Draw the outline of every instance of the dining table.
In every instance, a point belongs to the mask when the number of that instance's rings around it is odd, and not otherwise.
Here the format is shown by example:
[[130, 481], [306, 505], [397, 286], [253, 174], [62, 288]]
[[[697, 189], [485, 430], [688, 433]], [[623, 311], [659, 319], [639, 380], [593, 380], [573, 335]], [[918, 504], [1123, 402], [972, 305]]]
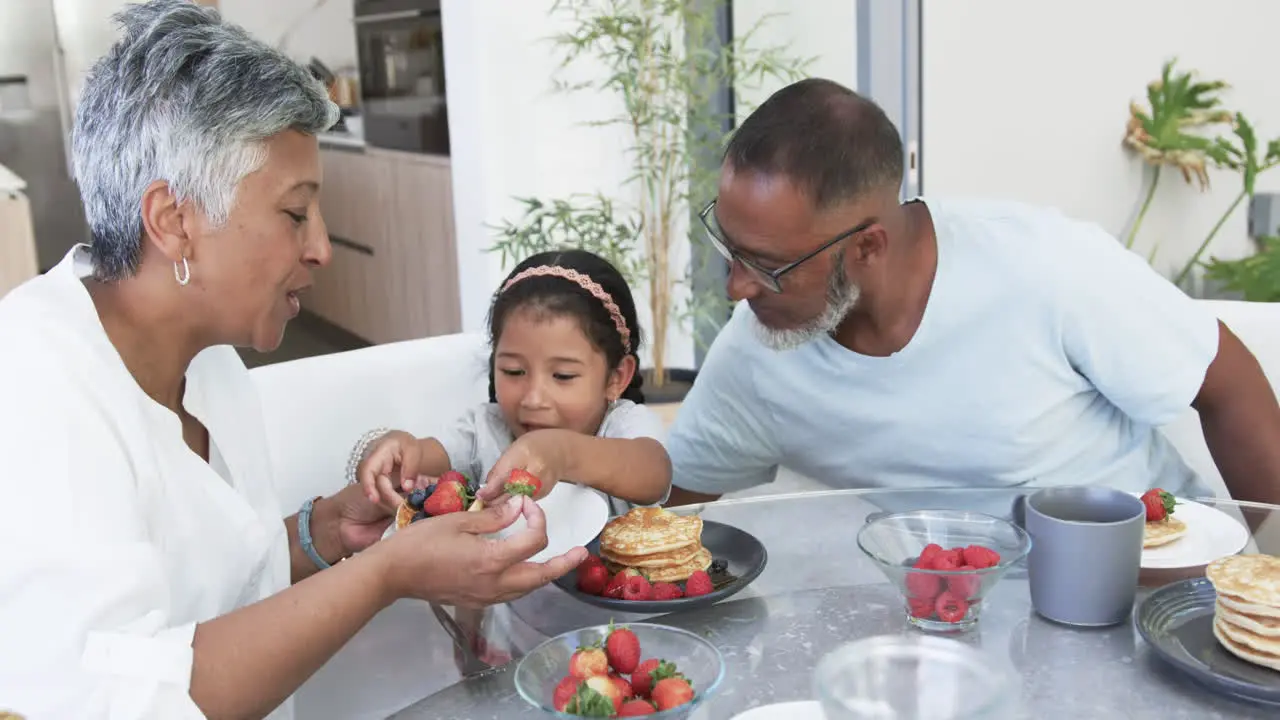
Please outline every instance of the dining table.
[[[454, 614], [439, 619], [456, 637], [455, 647], [418, 662], [436, 665], [414, 668], [414, 677], [456, 676], [456, 680], [391, 714], [399, 720], [447, 718], [489, 720], [546, 716], [519, 695], [513, 680], [520, 657], [548, 638], [587, 626], [644, 621], [679, 627], [701, 634], [718, 648], [725, 662], [724, 681], [693, 717], [711, 720], [730, 717], [765, 704], [814, 699], [813, 674], [818, 660], [844, 643], [872, 636], [923, 633], [908, 621], [901, 595], [857, 545], [857, 532], [867, 519], [882, 513], [927, 509], [962, 510], [1009, 518], [1029, 487], [991, 489], [835, 490], [761, 496], [673, 508], [747, 531], [760, 540], [768, 552], [765, 570], [742, 591], [718, 603], [661, 615], [622, 613], [588, 604], [553, 585], [482, 613], [480, 642], [461, 633]], [[1104, 628], [1078, 628], [1055, 623], [1036, 615], [1031, 602], [1025, 561], [1014, 566], [984, 599], [981, 619], [971, 631], [945, 635], [978, 650], [993, 669], [1003, 669], [1011, 679], [1007, 691], [1016, 697], [1015, 718], [1122, 718], [1196, 719], [1280, 717], [1280, 708], [1237, 699], [1202, 685], [1161, 659], [1143, 640], [1132, 621]], [[1230, 515], [1248, 529], [1249, 542], [1241, 551], [1280, 555], [1280, 507], [1218, 498], [1193, 498]], [[1143, 572], [1135, 607], [1158, 586], [1180, 578], [1166, 571], [1161, 576]], [[1186, 569], [1182, 576], [1203, 576], [1203, 567]]]

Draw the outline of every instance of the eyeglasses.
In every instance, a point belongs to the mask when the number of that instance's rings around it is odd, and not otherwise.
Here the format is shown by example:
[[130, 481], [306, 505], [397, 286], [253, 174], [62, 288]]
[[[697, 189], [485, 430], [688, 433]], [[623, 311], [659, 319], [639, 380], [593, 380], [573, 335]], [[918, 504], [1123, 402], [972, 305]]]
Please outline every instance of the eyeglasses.
[[721, 255], [730, 263], [737, 262], [751, 274], [755, 280], [775, 293], [782, 293], [780, 280], [782, 276], [836, 244], [865, 230], [875, 223], [874, 219], [867, 220], [827, 241], [812, 251], [798, 259], [773, 270], [764, 268], [732, 248], [728, 242], [714, 215], [716, 201], [712, 200], [699, 214], [699, 218], [707, 232], [710, 242]]

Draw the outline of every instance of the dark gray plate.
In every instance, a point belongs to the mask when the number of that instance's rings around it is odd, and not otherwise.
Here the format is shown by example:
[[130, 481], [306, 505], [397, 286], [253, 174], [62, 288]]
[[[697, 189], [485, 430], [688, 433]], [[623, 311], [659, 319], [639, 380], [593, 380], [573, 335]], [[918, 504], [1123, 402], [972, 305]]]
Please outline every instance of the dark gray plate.
[[[762, 543], [754, 536], [738, 528], [704, 519], [701, 539], [702, 545], [711, 552], [713, 558], [727, 562], [727, 573], [735, 578], [712, 593], [702, 596], [664, 601], [632, 601], [589, 595], [578, 591], [576, 572], [567, 574], [556, 580], [555, 584], [577, 599], [599, 607], [633, 613], [664, 613], [703, 607], [723, 600], [746, 588], [763, 570], [767, 562], [767, 553]], [[593, 554], [599, 554], [598, 538], [586, 547]]]
[[1236, 697], [1257, 702], [1280, 704], [1280, 672], [1252, 664], [1238, 658], [1223, 648], [1215, 638], [1212, 627], [1216, 594], [1212, 584], [1204, 577], [1172, 583], [1155, 591], [1144, 600], [1135, 615], [1135, 624], [1139, 632], [1156, 654], [1207, 687]]

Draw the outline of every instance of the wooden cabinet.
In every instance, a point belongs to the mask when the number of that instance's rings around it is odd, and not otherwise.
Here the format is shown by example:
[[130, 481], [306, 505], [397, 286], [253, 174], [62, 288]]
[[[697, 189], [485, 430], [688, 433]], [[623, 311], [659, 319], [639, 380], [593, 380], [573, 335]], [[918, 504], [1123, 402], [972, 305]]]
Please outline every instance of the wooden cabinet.
[[455, 236], [452, 215], [451, 167], [447, 158], [368, 149], [321, 147], [324, 178], [320, 203], [333, 247], [332, 264], [316, 273], [315, 286], [305, 299], [307, 309], [338, 326], [375, 344], [457, 332], [460, 324]]

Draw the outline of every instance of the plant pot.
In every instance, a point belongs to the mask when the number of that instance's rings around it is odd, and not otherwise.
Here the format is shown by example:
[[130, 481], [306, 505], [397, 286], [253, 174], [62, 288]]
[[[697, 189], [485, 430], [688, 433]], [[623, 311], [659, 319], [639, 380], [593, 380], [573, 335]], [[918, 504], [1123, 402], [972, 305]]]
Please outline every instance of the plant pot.
[[664, 383], [659, 387], [654, 380], [654, 371], [651, 367], [641, 370], [644, 380], [643, 387], [646, 403], [651, 404], [677, 403], [682, 402], [695, 381], [698, 370], [685, 368], [666, 368]]

